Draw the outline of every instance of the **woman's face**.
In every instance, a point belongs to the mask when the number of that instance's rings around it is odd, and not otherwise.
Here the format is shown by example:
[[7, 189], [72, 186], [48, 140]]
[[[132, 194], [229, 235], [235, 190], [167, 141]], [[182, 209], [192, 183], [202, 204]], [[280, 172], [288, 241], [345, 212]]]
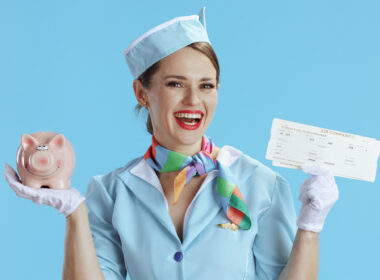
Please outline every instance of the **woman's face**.
[[205, 133], [212, 119], [217, 102], [217, 91], [216, 70], [208, 57], [200, 52], [189, 47], [185, 47], [164, 58], [160, 61], [159, 70], [152, 76], [152, 86], [147, 92], [147, 105], [151, 118], [155, 137], [160, 144], [170, 149], [184, 152], [189, 151], [189, 153], [199, 151], [202, 137]]

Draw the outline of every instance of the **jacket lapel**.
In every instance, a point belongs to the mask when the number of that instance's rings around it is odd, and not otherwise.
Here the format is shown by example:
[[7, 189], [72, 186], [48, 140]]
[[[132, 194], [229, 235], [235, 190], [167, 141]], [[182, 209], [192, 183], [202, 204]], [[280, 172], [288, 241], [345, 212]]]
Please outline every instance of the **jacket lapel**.
[[[187, 210], [184, 221], [183, 245], [185, 250], [197, 236], [208, 226], [218, 226], [215, 224], [210, 225], [211, 222], [219, 212], [223, 210], [219, 195], [216, 186], [216, 179], [219, 171], [215, 170], [208, 173], [208, 174]], [[223, 146], [220, 150], [216, 159], [228, 167], [240, 157], [241, 153], [242, 152], [230, 146]]]
[[185, 250], [195, 238], [203, 231], [206, 226], [210, 224], [211, 220], [216, 216], [218, 212], [222, 210], [222, 206], [219, 201], [217, 190], [214, 186], [214, 182], [217, 175], [217, 171], [216, 170], [209, 173], [203, 183], [201, 187], [187, 209], [184, 221], [183, 236], [183, 245]]
[[149, 211], [164, 227], [171, 235], [180, 242], [173, 223], [169, 214], [167, 201], [160, 182], [153, 168], [152, 169], [143, 157], [137, 164], [128, 171], [127, 169], [124, 173], [119, 174], [120, 177], [126, 185]]
[[[165, 196], [160, 182], [153, 168], [142, 158], [135, 166], [118, 175], [125, 184], [156, 218], [173, 237], [179, 242], [180, 241], [169, 213], [168, 203]], [[197, 193], [188, 207], [184, 219], [183, 242], [184, 249], [186, 249], [191, 243], [210, 223], [219, 212], [223, 210], [220, 201], [220, 197], [215, 186], [215, 179], [219, 172], [215, 170], [208, 173]], [[242, 152], [230, 146], [224, 146], [219, 151], [217, 158], [221, 163], [228, 167], [239, 158]]]

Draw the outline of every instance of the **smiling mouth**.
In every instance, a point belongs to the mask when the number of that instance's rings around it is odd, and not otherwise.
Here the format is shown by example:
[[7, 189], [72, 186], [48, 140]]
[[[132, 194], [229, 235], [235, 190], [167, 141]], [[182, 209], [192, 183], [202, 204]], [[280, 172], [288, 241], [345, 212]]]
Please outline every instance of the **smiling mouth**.
[[174, 114], [175, 118], [186, 125], [191, 126], [196, 126], [201, 120], [203, 116], [203, 113], [190, 113], [178, 112]]

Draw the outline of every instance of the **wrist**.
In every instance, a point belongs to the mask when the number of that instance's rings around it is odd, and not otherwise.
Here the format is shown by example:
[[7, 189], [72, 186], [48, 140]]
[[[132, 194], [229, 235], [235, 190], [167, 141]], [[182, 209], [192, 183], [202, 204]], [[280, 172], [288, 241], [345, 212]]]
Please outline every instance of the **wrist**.
[[86, 205], [83, 200], [79, 205], [73, 212], [66, 216], [67, 223], [68, 222], [74, 222], [82, 220], [82, 217], [87, 217], [87, 210]]
[[316, 232], [299, 228], [298, 229], [297, 234], [302, 238], [306, 240], [313, 241], [319, 238], [319, 232]]
[[296, 224], [297, 224], [298, 229], [305, 231], [317, 233], [321, 231], [322, 231], [324, 223], [318, 223], [304, 222], [300, 220], [297, 220]]

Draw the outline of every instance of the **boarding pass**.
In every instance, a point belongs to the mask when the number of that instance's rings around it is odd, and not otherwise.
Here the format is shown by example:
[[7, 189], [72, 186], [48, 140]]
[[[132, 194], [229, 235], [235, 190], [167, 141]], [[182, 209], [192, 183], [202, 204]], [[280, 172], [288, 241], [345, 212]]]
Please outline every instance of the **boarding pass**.
[[271, 134], [267, 149], [266, 158], [273, 161], [272, 165], [298, 169], [303, 165], [317, 166], [328, 169], [336, 176], [372, 182], [374, 182], [376, 177], [377, 163], [380, 151], [380, 142], [373, 138], [366, 137], [308, 125], [279, 119], [274, 119], [272, 125]]

